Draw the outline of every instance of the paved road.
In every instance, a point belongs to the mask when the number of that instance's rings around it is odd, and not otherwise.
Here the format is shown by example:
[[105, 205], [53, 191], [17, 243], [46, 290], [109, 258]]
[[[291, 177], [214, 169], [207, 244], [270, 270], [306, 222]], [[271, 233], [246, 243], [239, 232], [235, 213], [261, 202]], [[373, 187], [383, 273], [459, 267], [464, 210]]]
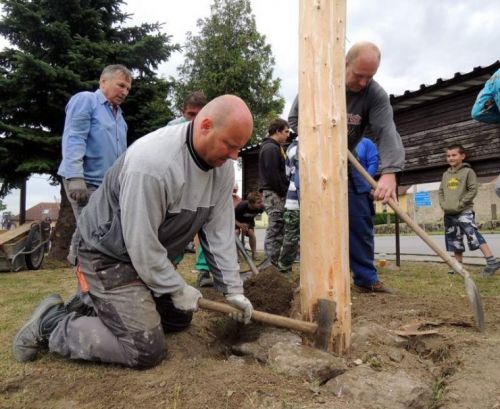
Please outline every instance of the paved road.
[[[401, 236], [400, 250], [402, 255], [408, 255], [411, 257], [401, 257], [404, 259], [411, 259], [412, 256], [415, 260], [426, 259], [430, 256], [439, 258], [427, 245], [424, 241], [417, 236]], [[376, 253], [395, 254], [395, 236], [376, 236], [375, 243]], [[500, 257], [500, 234], [483, 234], [491, 249], [494, 254]], [[471, 252], [467, 249], [464, 255], [466, 263], [475, 264], [485, 264], [484, 258], [480, 250]], [[434, 235], [430, 237], [445, 251], [444, 235]]]
[[[424, 241], [417, 236], [401, 236], [401, 256], [402, 260], [426, 260], [424, 261], [440, 260]], [[376, 236], [375, 241], [375, 250], [376, 254], [385, 253], [388, 259], [395, 259], [395, 236]], [[500, 258], [500, 234], [483, 234], [490, 247], [495, 255]], [[481, 252], [478, 250], [473, 252], [467, 251], [464, 253], [465, 259], [465, 263], [472, 264], [484, 264], [485, 262]], [[256, 229], [257, 243], [257, 247], [259, 251], [263, 251], [263, 245], [265, 234], [265, 229]], [[433, 235], [432, 238], [445, 251], [444, 235]]]

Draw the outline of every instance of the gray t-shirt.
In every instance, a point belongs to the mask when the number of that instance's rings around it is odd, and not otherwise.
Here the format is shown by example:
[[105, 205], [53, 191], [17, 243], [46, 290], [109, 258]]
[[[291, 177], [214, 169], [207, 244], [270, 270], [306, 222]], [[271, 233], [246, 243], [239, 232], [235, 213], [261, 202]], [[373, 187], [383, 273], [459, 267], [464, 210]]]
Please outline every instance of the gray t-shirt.
[[[362, 137], [367, 126], [369, 126], [374, 135], [379, 149], [380, 159], [380, 163], [379, 168], [382, 173], [394, 173], [402, 171], [404, 167], [405, 153], [401, 138], [396, 129], [393, 117], [393, 111], [387, 94], [384, 90], [376, 81], [372, 80], [366, 88], [359, 92], [346, 91], [348, 135], [348, 145], [350, 150], [354, 151], [354, 148]], [[299, 109], [297, 96], [294, 101], [288, 118], [289, 126], [297, 132], [298, 128]]]

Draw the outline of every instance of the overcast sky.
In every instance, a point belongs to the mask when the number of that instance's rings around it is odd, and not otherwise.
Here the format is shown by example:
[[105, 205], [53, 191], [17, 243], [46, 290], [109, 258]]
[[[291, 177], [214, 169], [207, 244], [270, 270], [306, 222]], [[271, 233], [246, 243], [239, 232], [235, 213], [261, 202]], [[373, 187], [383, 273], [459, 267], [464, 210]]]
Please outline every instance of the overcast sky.
[[[382, 51], [382, 62], [376, 78], [389, 94], [400, 94], [407, 90], [415, 90], [422, 84], [432, 84], [439, 78], [448, 79], [458, 72], [467, 72], [478, 66], [487, 66], [500, 59], [500, 31], [498, 24], [500, 17], [500, 1], [458, 0], [379, 0], [375, 1], [359, 0], [347, 0], [347, 48], [353, 43], [362, 40], [369, 40], [378, 44]], [[283, 117], [287, 117], [289, 109], [298, 88], [298, 0], [250, 0], [259, 32], [264, 35], [271, 46], [276, 61], [275, 76], [281, 78], [281, 95], [287, 100]], [[173, 36], [173, 41], [183, 45], [187, 30], [197, 34], [197, 20], [209, 16], [211, 0], [158, 1], [154, 0], [128, 0], [125, 10], [132, 15], [131, 24], [158, 21], [164, 23], [163, 30]], [[27, 206], [32, 206], [41, 201], [53, 201], [55, 196], [59, 196], [59, 189], [48, 186], [43, 177], [39, 176], [28, 182]], [[165, 76], [176, 75], [176, 69], [183, 61], [182, 53], [176, 53], [169, 61], [160, 67], [159, 74]], [[18, 212], [18, 194], [14, 193], [4, 200], [14, 213]]]

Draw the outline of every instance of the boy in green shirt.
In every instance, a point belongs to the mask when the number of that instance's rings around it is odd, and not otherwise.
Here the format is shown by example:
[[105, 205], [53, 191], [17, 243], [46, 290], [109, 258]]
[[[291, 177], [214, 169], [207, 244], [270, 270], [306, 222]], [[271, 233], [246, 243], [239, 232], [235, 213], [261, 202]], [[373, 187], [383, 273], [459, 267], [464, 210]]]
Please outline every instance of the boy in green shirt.
[[464, 162], [466, 155], [462, 145], [456, 144], [447, 148], [447, 162], [450, 166], [443, 175], [439, 190], [439, 199], [440, 205], [444, 212], [445, 239], [447, 251], [453, 252], [457, 261], [462, 265], [465, 248], [463, 242], [463, 234], [467, 237], [468, 244], [470, 251], [480, 249], [486, 260], [487, 264], [483, 271], [483, 275], [487, 277], [493, 276], [500, 267], [500, 263], [492, 253], [488, 245], [475, 224], [475, 214], [473, 210], [473, 200], [477, 194], [478, 186], [476, 175], [468, 163]]

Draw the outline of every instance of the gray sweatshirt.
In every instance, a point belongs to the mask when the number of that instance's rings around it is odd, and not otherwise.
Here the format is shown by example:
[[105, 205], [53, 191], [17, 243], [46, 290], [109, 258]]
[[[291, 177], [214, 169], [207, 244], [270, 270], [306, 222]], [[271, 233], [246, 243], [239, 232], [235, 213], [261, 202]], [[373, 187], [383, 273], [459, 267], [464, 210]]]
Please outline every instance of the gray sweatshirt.
[[172, 263], [183, 251], [186, 245], [198, 232], [217, 290], [226, 293], [243, 293], [242, 283], [240, 278], [234, 239], [234, 210], [231, 195], [234, 184], [234, 169], [231, 161], [218, 168], [211, 168], [198, 157], [193, 149], [190, 123], [162, 128], [137, 140], [117, 161], [106, 175], [101, 186], [93, 195], [78, 220], [79, 229], [84, 242], [95, 250], [121, 261], [131, 262], [143, 282], [157, 295], [176, 292], [186, 284]]
[[[376, 81], [372, 80], [366, 88], [359, 92], [346, 91], [348, 134], [348, 146], [350, 150], [354, 152], [356, 145], [362, 137], [366, 127], [369, 126], [374, 135], [379, 149], [380, 159], [379, 170], [383, 173], [394, 173], [402, 171], [404, 167], [405, 153], [401, 138], [396, 129], [393, 117], [393, 111], [387, 94], [384, 90]], [[299, 117], [298, 96], [295, 99], [289, 114], [288, 121], [290, 127], [298, 133], [298, 121]]]
[[465, 211], [473, 209], [473, 201], [478, 191], [478, 184], [476, 175], [468, 163], [464, 162], [454, 169], [450, 167], [443, 174], [439, 189], [439, 203], [445, 214], [456, 215]]

